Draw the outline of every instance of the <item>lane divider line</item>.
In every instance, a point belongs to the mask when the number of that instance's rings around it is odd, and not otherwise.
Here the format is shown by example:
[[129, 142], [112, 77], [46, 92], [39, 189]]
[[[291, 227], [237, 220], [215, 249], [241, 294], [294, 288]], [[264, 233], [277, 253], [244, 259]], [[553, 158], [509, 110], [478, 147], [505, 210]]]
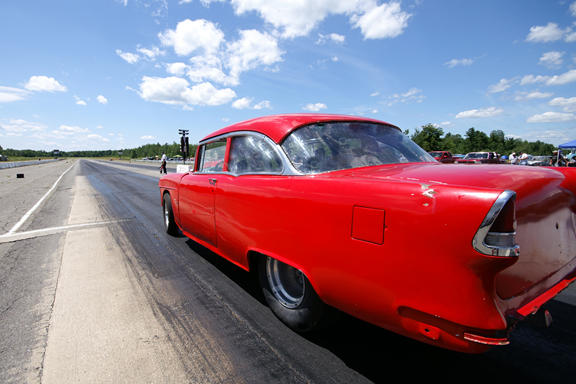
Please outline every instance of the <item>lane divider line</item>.
[[0, 243], [4, 243], [9, 242], [53, 234], [65, 231], [71, 229], [82, 229], [97, 226], [105, 226], [133, 220], [136, 218], [134, 217], [132, 218], [109, 221], [97, 222], [91, 223], [77, 224], [36, 230], [30, 231], [11, 234], [8, 233], [0, 236]]
[[28, 218], [41, 204], [55, 188], [64, 175], [75, 165], [78, 163], [74, 162], [71, 167], [66, 170], [57, 180], [48, 192], [24, 215], [21, 219], [6, 235], [10, 235], [15, 233], [14, 232], [20, 228], [20, 227]]

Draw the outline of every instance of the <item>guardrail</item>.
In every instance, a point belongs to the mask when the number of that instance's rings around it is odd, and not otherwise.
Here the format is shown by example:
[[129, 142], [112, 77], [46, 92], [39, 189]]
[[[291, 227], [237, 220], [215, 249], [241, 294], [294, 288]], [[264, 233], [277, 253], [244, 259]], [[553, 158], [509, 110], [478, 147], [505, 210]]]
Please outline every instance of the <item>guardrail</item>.
[[24, 166], [41, 164], [50, 162], [61, 161], [58, 159], [52, 159], [48, 160], [40, 160], [26, 161], [10, 162], [0, 161], [0, 169], [19, 167]]

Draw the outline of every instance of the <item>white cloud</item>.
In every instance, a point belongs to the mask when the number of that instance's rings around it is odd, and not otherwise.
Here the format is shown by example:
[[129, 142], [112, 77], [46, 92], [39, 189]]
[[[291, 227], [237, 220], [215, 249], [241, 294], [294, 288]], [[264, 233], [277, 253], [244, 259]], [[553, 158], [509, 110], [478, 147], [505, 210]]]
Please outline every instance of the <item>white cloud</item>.
[[557, 97], [559, 98], [555, 98], [548, 103], [551, 106], [556, 106], [563, 107], [563, 111], [566, 112], [576, 112], [576, 97], [573, 97], [568, 99], [561, 97]]
[[243, 98], [237, 100], [232, 103], [232, 107], [238, 109], [252, 109], [259, 110], [264, 108], [271, 109], [270, 102], [268, 101], [263, 101], [257, 104], [253, 107], [249, 106], [253, 100], [253, 98]]
[[184, 79], [175, 77], [161, 78], [144, 76], [143, 81], [140, 85], [141, 95], [142, 98], [148, 101], [158, 102], [173, 105], [184, 105], [188, 103], [184, 95], [184, 94], [188, 89], [189, 82]]
[[558, 122], [564, 122], [576, 120], [576, 115], [570, 113], [548, 112], [542, 113], [544, 114], [530, 116], [526, 121], [528, 123], [537, 123]]
[[250, 108], [250, 105], [253, 99], [246, 98], [243, 98], [236, 100], [232, 103], [232, 107], [238, 109], [246, 109]]
[[16, 88], [0, 86], [0, 103], [5, 102], [9, 102], [16, 101], [25, 100], [27, 96], [31, 94], [31, 92], [24, 90]]
[[505, 79], [501, 79], [499, 83], [492, 85], [488, 87], [488, 92], [490, 93], [494, 93], [501, 92], [511, 87], [515, 80], [513, 79], [509, 80]]
[[230, 118], [222, 118], [222, 121], [226, 122], [230, 121]]
[[66, 92], [67, 88], [57, 82], [54, 78], [50, 78], [45, 76], [32, 76], [29, 80], [25, 85], [25, 88], [31, 91], [43, 91], [52, 92], [56, 91], [61, 92]]
[[375, 109], [371, 112], [374, 113], [378, 113], [378, 110]]
[[141, 48], [139, 47], [138, 46], [137, 51], [145, 55], [148, 59], [153, 60], [158, 56], [163, 56], [167, 53], [165, 51], [161, 50], [157, 47], [152, 47], [152, 49]]
[[86, 136], [86, 139], [90, 141], [94, 141], [104, 143], [109, 142], [110, 140], [99, 135], [95, 134], [90, 134]]
[[576, 69], [573, 69], [561, 75], [552, 77], [547, 80], [546, 85], [562, 85], [576, 81]]
[[514, 100], [519, 101], [524, 101], [537, 99], [548, 98], [554, 95], [553, 94], [552, 92], [548, 92], [542, 93], [538, 91], [533, 91], [529, 93], [527, 92], [516, 92], [516, 96], [515, 96]]
[[407, 26], [408, 21], [412, 15], [405, 12], [401, 11], [401, 7], [399, 2], [385, 3], [379, 6], [374, 2], [366, 11], [362, 16], [354, 15], [351, 19], [355, 27], [359, 27], [364, 35], [364, 39], [370, 39], [393, 38], [399, 36]]
[[303, 107], [303, 110], [312, 111], [310, 112], [315, 112], [319, 111], [323, 109], [327, 109], [327, 108], [326, 104], [320, 103], [316, 103], [314, 104], [310, 103]]
[[413, 87], [407, 92], [403, 94], [394, 94], [388, 98], [393, 100], [386, 105], [391, 106], [399, 102], [403, 103], [412, 102], [420, 103], [426, 98], [422, 93], [423, 91], [417, 88]]
[[79, 97], [75, 95], [73, 96], [76, 100], [76, 104], [79, 105], [87, 106], [86, 105], [86, 103], [79, 98]]
[[177, 24], [176, 30], [167, 30], [163, 33], [159, 33], [159, 37], [163, 45], [172, 46], [176, 54], [182, 56], [186, 56], [199, 49], [203, 50], [207, 55], [217, 51], [224, 40], [224, 33], [213, 23], [209, 21], [201, 19], [193, 21], [187, 19]]
[[168, 73], [178, 76], [182, 76], [186, 71], [188, 67], [185, 63], [179, 62], [176, 63], [164, 64]]
[[397, 37], [407, 25], [407, 21], [412, 15], [401, 11], [399, 2], [384, 3], [378, 7], [376, 0], [304, 0], [296, 1], [274, 0], [230, 0], [238, 16], [251, 11], [257, 12], [269, 24], [279, 31], [282, 37], [289, 38], [308, 35], [314, 28], [330, 14], [350, 16], [350, 20], [356, 27], [361, 29], [365, 39], [374, 38]]
[[44, 131], [47, 127], [40, 123], [30, 122], [20, 119], [12, 119], [8, 121], [8, 124], [4, 124], [0, 123], [0, 129], [10, 132], [18, 133], [23, 132], [40, 132]]
[[272, 109], [272, 107], [270, 105], [270, 101], [263, 101], [254, 106], [254, 109], [258, 110], [261, 109], [265, 108], [268, 109]]
[[185, 95], [191, 104], [204, 106], [205, 105], [209, 105], [213, 106], [225, 104], [232, 100], [233, 98], [237, 97], [235, 92], [229, 88], [217, 90], [211, 83], [206, 82], [204, 83], [193, 86], [192, 89], [188, 90]]
[[561, 39], [566, 31], [559, 29], [557, 24], [551, 22], [544, 26], [535, 26], [530, 28], [530, 32], [527, 37], [525, 41], [532, 42], [551, 42], [556, 41]]
[[230, 88], [218, 90], [211, 84], [207, 82], [188, 88], [189, 84], [185, 79], [174, 77], [164, 78], [148, 77], [144, 76], [143, 81], [140, 85], [140, 96], [148, 101], [157, 102], [172, 105], [180, 105], [185, 106], [189, 104], [196, 105], [219, 105], [227, 103], [237, 96]]
[[154, 139], [154, 137], [150, 135], [143, 135], [145, 136], [141, 136], [140, 139], [148, 140], [153, 139]]
[[560, 58], [566, 53], [564, 52], [560, 52], [552, 51], [550, 52], [544, 53], [542, 57], [540, 59], [538, 64], [543, 65], [549, 68], [553, 68], [558, 67], [562, 64], [563, 60]]
[[121, 50], [117, 49], [116, 52], [121, 58], [131, 64], [133, 64], [139, 61], [140, 60], [140, 56], [137, 54], [130, 53], [126, 52], [122, 52]]
[[521, 79], [520, 84], [521, 85], [526, 85], [535, 83], [540, 82], [546, 82], [550, 79], [549, 78], [548, 76], [543, 76], [537, 75], [539, 76], [530, 75], [526, 75]]
[[493, 107], [489, 107], [487, 108], [477, 109], [465, 111], [458, 113], [455, 118], [480, 118], [491, 117], [501, 115], [505, 112], [500, 106], [499, 108]]
[[375, 92], [369, 95], [372, 97], [374, 97], [379, 95], [381, 93], [377, 92]]
[[[200, 0], [203, 6], [208, 7], [211, 2], [223, 2], [226, 0]], [[194, 0], [180, 0], [179, 3], [180, 4], [186, 3], [190, 3]]]
[[102, 104], [105, 105], [106, 105], [108, 101], [104, 96], [100, 95], [97, 97], [97, 101]]
[[317, 40], [315, 44], [320, 45], [325, 44], [327, 40], [331, 40], [336, 43], [339, 44], [343, 44], [345, 41], [345, 36], [334, 33], [332, 33], [328, 35], [317, 34], [319, 35], [319, 39]]
[[197, 56], [190, 59], [191, 67], [188, 67], [187, 74], [191, 81], [196, 82], [202, 82], [208, 80], [226, 85], [230, 84], [234, 85], [238, 85], [238, 79], [230, 79], [222, 70], [222, 62], [218, 57], [211, 55], [205, 56]]
[[61, 125], [58, 129], [59, 132], [63, 132], [67, 134], [71, 134], [86, 133], [91, 131], [87, 128], [83, 128], [76, 126], [71, 126]]
[[447, 121], [445, 122], [440, 123], [440, 126], [443, 127], [447, 128], [452, 127], [455, 125], [452, 122], [448, 121]]
[[449, 67], [447, 68], [452, 68], [458, 65], [467, 66], [468, 66], [475, 62], [474, 61], [473, 59], [453, 59], [450, 61], [443, 64]]
[[241, 38], [240, 40], [228, 45], [227, 53], [230, 55], [227, 62], [227, 67], [230, 68], [230, 75], [233, 79], [237, 79], [241, 72], [254, 68], [260, 65], [268, 66], [282, 60], [281, 56], [284, 52], [279, 49], [276, 39], [270, 35], [254, 30], [240, 31]]

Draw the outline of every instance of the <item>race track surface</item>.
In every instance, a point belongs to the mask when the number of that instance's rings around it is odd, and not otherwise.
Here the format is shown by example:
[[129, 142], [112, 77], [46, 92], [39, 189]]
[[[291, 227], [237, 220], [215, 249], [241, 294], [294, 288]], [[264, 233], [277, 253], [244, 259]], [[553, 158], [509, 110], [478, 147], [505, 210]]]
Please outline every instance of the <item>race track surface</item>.
[[[0, 238], [0, 383], [120, 382], [266, 383], [377, 383], [441, 378], [445, 382], [508, 382], [539, 383], [572, 379], [576, 362], [576, 302], [573, 287], [548, 305], [555, 322], [548, 330], [522, 323], [512, 334], [510, 346], [496, 348], [483, 355], [466, 355], [437, 348], [408, 339], [347, 316], [333, 326], [315, 333], [300, 335], [291, 331], [276, 319], [266, 305], [255, 276], [236, 267], [184, 236], [170, 237], [164, 231], [158, 185], [159, 173], [154, 165], [76, 160], [0, 171], [1, 219]], [[49, 190], [67, 169], [52, 192], [16, 231], [11, 230]], [[26, 178], [17, 180], [14, 174], [23, 172]]]

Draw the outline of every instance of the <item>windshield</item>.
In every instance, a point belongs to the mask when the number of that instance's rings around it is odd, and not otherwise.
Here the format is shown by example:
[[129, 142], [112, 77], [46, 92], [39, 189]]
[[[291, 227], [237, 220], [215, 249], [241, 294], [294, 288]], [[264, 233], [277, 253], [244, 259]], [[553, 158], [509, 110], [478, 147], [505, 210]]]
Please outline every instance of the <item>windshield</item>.
[[334, 122], [332, 123], [322, 123], [305, 126], [291, 133], [283, 143], [282, 147], [297, 170], [305, 174], [313, 174], [338, 170], [377, 165], [416, 162], [436, 162], [436, 160], [396, 128], [380, 124], [352, 122]]
[[431, 156], [435, 158], [439, 158], [443, 156], [443, 152], [428, 152]]

